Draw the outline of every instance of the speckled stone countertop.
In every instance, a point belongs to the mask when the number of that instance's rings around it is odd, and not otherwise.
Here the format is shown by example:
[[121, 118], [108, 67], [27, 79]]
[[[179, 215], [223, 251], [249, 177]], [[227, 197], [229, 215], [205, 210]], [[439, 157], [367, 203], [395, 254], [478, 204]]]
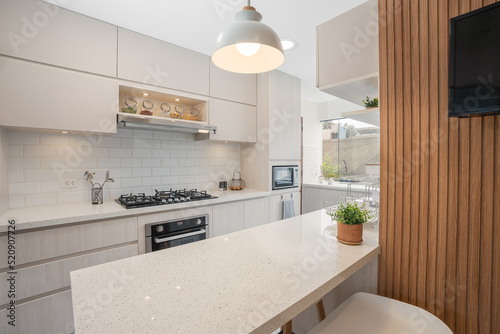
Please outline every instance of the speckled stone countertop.
[[323, 209], [301, 216], [214, 238], [169, 249], [146, 254], [72, 272], [71, 281], [76, 334], [143, 333], [153, 334], [178, 333], [201, 334], [262, 333], [268, 334], [313, 304], [379, 254], [378, 230], [365, 225], [363, 244], [356, 246], [343, 245], [336, 240], [336, 226]]
[[241, 191], [225, 191], [213, 190], [208, 192], [219, 198], [214, 199], [172, 204], [150, 207], [131, 209], [126, 209], [113, 200], [109, 200], [100, 205], [93, 205], [89, 202], [75, 203], [24, 208], [14, 209], [8, 211], [0, 217], [0, 232], [7, 232], [8, 221], [12, 219], [16, 220], [16, 230], [47, 227], [95, 220], [116, 218], [148, 214], [220, 204], [229, 202], [261, 197], [270, 196], [270, 192], [248, 189]]

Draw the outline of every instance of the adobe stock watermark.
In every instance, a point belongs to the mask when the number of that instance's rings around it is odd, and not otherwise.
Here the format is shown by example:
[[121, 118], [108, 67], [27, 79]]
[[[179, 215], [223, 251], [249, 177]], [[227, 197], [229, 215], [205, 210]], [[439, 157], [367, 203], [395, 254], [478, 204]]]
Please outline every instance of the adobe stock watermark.
[[125, 268], [122, 268], [121, 272], [113, 270], [107, 280], [107, 285], [99, 290], [98, 292], [84, 300], [80, 301], [78, 305], [74, 305], [74, 311], [79, 317], [80, 322], [83, 324], [90, 325], [96, 318], [97, 314], [103, 311], [105, 307], [111, 304], [116, 297], [124, 292], [127, 285], [136, 280], [136, 277], [127, 273]]
[[372, 43], [378, 43], [378, 26], [379, 22], [378, 18], [378, 14], [376, 11], [372, 11], [369, 15], [373, 18], [364, 24], [363, 28], [356, 26], [353, 28], [354, 32], [354, 36], [352, 42], [342, 42], [338, 45], [347, 63], [351, 64], [354, 56], [360, 55], [362, 51], [368, 47]]
[[244, 0], [213, 0], [212, 4], [217, 15], [221, 21], [224, 21], [227, 14], [231, 14], [240, 9], [248, 2]]
[[[35, 2], [41, 9], [29, 16], [22, 16], [20, 19], [20, 33], [10, 32], [6, 35], [9, 41], [13, 50], [17, 54], [19, 53], [22, 46], [26, 45], [38, 35], [41, 30], [49, 24], [51, 19], [52, 19], [59, 13], [60, 9], [58, 6], [46, 3], [42, 1], [37, 1]], [[57, 5], [63, 5], [68, 3], [73, 0], [56, 0]]]
[[285, 296], [290, 292], [297, 291], [301, 286], [305, 282], [316, 273], [321, 264], [328, 261], [330, 256], [336, 252], [337, 246], [336, 240], [329, 238], [319, 237], [317, 240], [317, 245], [314, 249], [312, 255], [304, 259], [300, 265], [293, 266], [284, 272], [282, 281], [283, 283], [282, 288], [276, 288], [270, 295], [270, 296], [260, 303], [255, 303], [252, 311], [247, 315], [245, 319], [242, 319], [236, 331], [239, 334], [247, 333], [259, 326], [267, 319], [274, 316], [277, 311], [287, 306]]

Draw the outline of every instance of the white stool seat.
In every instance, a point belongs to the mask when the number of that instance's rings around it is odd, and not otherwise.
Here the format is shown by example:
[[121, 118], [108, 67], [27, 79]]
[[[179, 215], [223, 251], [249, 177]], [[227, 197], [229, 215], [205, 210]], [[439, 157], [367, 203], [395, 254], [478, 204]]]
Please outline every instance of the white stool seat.
[[429, 334], [454, 334], [442, 321], [430, 313], [418, 307], [388, 298], [366, 293], [356, 293], [342, 304], [329, 315], [317, 326], [308, 334], [420, 334], [424, 333]]

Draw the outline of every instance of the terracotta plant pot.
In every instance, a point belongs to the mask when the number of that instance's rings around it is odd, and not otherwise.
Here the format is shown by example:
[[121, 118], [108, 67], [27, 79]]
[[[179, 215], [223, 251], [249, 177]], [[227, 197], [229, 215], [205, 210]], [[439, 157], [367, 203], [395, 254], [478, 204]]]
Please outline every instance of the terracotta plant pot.
[[339, 242], [350, 245], [356, 245], [361, 244], [362, 240], [363, 232], [363, 224], [350, 225], [337, 222], [337, 238]]

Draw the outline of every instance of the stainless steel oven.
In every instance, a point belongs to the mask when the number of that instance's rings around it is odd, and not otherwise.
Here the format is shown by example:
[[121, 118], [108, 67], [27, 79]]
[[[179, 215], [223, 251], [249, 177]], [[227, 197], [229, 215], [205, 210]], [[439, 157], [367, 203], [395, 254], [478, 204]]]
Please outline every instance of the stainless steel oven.
[[299, 187], [299, 165], [288, 165], [286, 166], [272, 166], [272, 189], [275, 190], [290, 188], [295, 188]]
[[170, 221], [147, 224], [145, 227], [146, 229], [146, 252], [152, 252], [177, 246], [206, 239], [207, 235], [208, 219], [207, 214], [202, 216], [192, 217], [184, 219], [179, 219]]

